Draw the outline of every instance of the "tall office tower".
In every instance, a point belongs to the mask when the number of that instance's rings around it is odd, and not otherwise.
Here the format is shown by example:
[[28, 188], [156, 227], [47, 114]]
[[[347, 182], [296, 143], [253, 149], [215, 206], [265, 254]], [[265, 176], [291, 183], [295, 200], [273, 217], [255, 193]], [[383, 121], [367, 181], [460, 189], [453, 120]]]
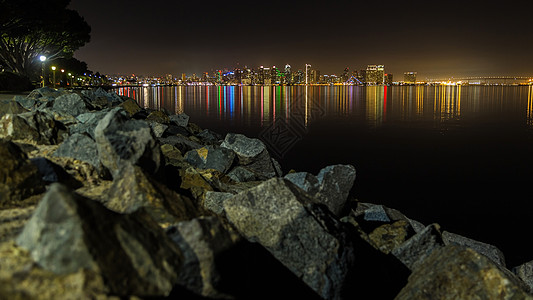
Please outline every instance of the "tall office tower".
[[311, 69], [309, 72], [309, 83], [314, 84], [319, 83], [320, 76], [320, 72], [319, 70]]
[[384, 65], [368, 65], [366, 71], [365, 82], [368, 84], [383, 84], [384, 82]]
[[416, 82], [416, 78], [417, 72], [405, 72], [404, 75], [404, 84], [415, 84]]
[[345, 82], [350, 78], [350, 74], [349, 69], [347, 66], [344, 70], [342, 75], [341, 78], [342, 81]]
[[385, 76], [384, 82], [385, 81], [384, 83], [388, 85], [392, 85], [393, 81], [393, 74], [388, 73], [388, 74], [383, 75]]
[[181, 81], [184, 82], [186, 81], [186, 75], [187, 74], [183, 73], [181, 75]]
[[291, 66], [288, 64], [285, 65], [284, 76], [284, 83], [287, 84], [292, 84], [291, 70]]

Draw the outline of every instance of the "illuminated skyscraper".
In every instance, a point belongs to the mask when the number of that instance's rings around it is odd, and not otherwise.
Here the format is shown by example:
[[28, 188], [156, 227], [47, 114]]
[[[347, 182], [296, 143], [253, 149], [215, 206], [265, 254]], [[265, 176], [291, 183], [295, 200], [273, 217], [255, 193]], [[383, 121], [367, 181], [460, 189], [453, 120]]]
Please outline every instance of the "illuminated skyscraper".
[[383, 75], [385, 76], [384, 83], [387, 85], [392, 85], [393, 81], [393, 74], [388, 73], [388, 74]]
[[383, 84], [384, 82], [384, 65], [368, 65], [365, 74], [365, 82], [368, 84]]
[[416, 82], [416, 78], [417, 72], [405, 72], [404, 75], [404, 84], [415, 84]]

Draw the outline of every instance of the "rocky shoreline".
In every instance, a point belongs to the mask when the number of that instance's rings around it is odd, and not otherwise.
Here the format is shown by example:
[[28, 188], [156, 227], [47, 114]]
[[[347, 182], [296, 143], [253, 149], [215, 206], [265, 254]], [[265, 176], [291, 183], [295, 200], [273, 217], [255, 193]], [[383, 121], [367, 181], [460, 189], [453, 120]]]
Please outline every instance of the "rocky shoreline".
[[505, 264], [504, 254], [496, 247], [446, 231], [437, 224], [422, 224], [391, 208], [376, 204], [358, 202], [349, 195], [356, 177], [356, 169], [350, 165], [328, 166], [315, 175], [304, 171], [285, 173], [260, 140], [233, 133], [224, 136], [191, 123], [186, 114], [174, 115], [142, 108], [132, 99], [99, 89], [72, 91], [42, 88], [0, 103], [0, 299], [175, 299], [264, 299], [293, 297], [314, 299], [533, 299], [533, 261], [514, 268]]

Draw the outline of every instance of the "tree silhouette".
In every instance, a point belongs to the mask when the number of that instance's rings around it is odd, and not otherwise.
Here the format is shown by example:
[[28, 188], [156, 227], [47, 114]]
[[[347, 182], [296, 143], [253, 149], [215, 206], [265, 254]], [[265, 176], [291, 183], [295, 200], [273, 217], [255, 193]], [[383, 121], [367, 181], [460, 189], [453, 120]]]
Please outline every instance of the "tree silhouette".
[[27, 76], [33, 75], [40, 65], [39, 56], [43, 55], [51, 60], [62, 57], [71, 57], [73, 52], [90, 41], [90, 27], [76, 11], [67, 9], [70, 0], [0, 0], [0, 59], [6, 69]]

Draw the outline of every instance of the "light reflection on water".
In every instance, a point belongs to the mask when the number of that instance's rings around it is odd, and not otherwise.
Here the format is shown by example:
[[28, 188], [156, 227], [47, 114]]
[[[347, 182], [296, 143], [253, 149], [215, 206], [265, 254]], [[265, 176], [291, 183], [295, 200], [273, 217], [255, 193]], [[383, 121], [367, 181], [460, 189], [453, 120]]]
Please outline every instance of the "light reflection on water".
[[510, 87], [506, 86], [373, 86], [366, 87], [355, 86], [173, 86], [169, 87], [124, 87], [116, 89], [119, 94], [134, 98], [143, 107], [157, 109], [163, 108], [173, 113], [188, 113], [194, 122], [209, 124], [213, 122], [230, 122], [238, 127], [265, 127], [280, 121], [295, 122], [306, 128], [312, 122], [325, 117], [349, 117], [364, 121], [367, 125], [377, 128], [388, 123], [431, 121], [434, 127], [442, 127], [467, 118], [504, 117], [510, 116], [530, 126], [533, 124], [533, 86]]

